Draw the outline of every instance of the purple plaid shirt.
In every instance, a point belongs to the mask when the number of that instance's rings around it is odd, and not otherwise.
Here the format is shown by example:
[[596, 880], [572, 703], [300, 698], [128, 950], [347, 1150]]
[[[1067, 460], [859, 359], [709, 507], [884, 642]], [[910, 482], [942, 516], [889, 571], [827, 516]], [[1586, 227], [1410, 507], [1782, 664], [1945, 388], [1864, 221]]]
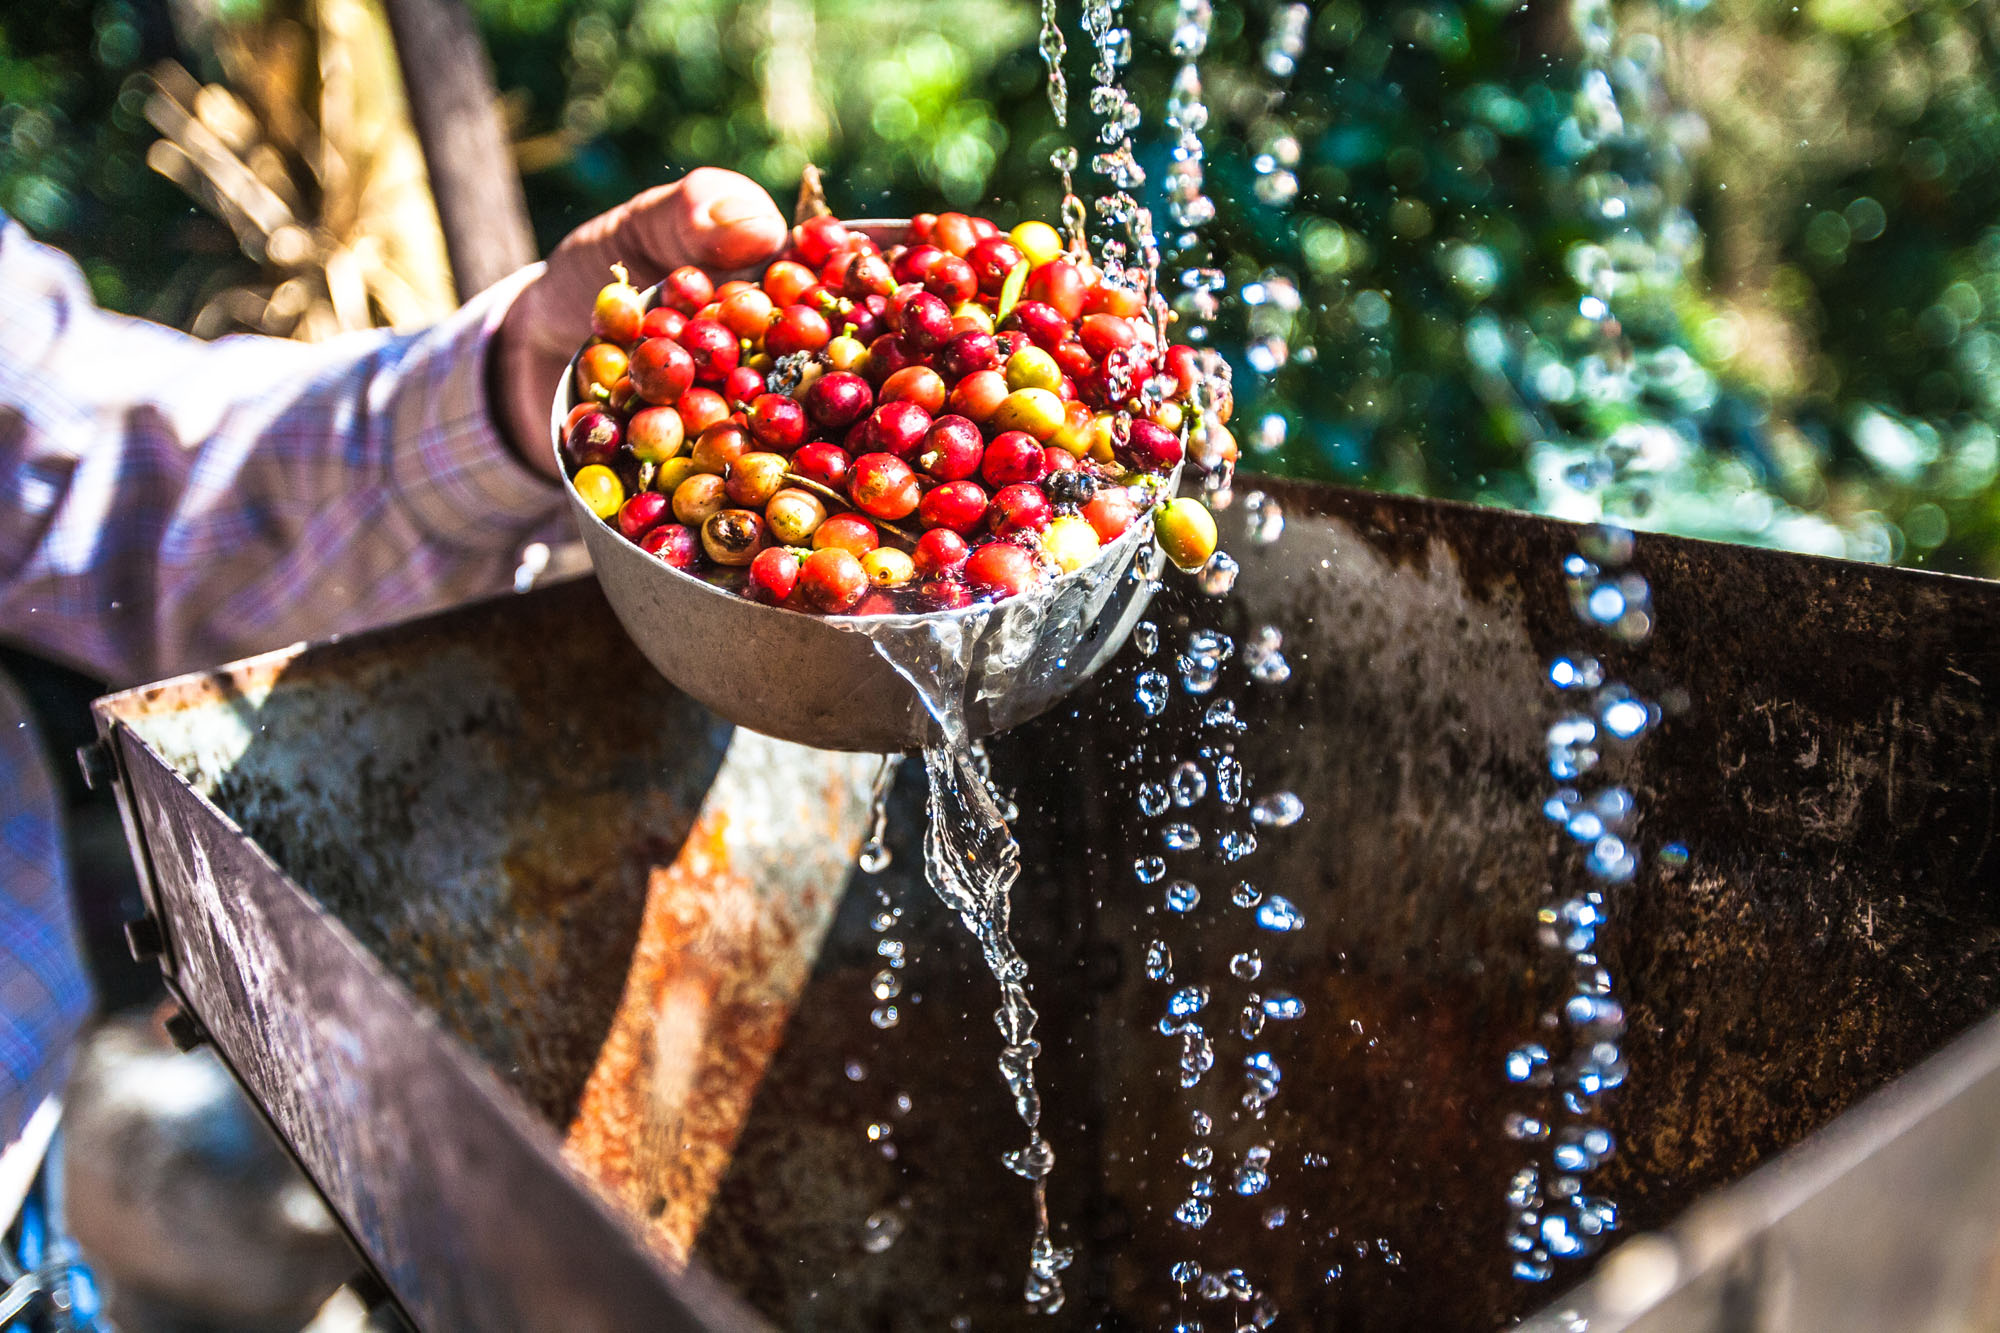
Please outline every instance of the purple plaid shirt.
[[[96, 309], [78, 267], [0, 216], [0, 635], [115, 684], [134, 683], [416, 613], [508, 587], [523, 547], [556, 513], [561, 493], [507, 451], [489, 418], [484, 387], [485, 343], [528, 273], [490, 288], [445, 322], [417, 334], [363, 333], [316, 345], [253, 336], [207, 341]], [[70, 902], [56, 793], [20, 697], [0, 679], [0, 1146], [12, 1140], [43, 1097], [59, 1090], [76, 1035], [92, 1004]]]

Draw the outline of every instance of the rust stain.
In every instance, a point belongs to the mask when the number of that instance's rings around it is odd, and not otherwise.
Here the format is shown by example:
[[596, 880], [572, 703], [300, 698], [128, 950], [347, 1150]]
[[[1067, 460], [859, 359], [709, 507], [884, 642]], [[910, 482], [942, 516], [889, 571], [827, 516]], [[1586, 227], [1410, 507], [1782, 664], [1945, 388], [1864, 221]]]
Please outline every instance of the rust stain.
[[677, 1264], [685, 1261], [726, 1171], [764, 1073], [775, 1054], [811, 963], [797, 956], [825, 923], [802, 921], [781, 894], [767, 897], [732, 863], [726, 815], [710, 810], [700, 817], [673, 864], [654, 869], [623, 998], [567, 1133], [565, 1151], [634, 1222], [654, 1248]]

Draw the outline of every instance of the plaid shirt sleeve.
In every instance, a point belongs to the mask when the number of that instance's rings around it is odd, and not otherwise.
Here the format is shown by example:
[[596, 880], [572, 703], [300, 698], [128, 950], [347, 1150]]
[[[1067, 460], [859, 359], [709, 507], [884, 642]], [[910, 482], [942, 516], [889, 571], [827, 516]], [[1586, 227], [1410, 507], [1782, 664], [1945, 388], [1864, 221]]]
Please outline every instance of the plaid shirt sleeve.
[[[409, 615], [508, 587], [522, 547], [558, 519], [560, 492], [506, 449], [487, 415], [485, 344], [530, 270], [482, 294], [445, 322], [416, 334], [367, 333], [315, 345], [248, 336], [209, 342], [98, 310], [76, 265], [0, 216], [0, 634], [115, 683], [130, 683]], [[18, 698], [0, 682], [0, 1145], [10, 1140], [60, 1078], [89, 1001], [67, 890], [54, 793]]]
[[416, 334], [365, 333], [314, 345], [251, 336], [209, 342], [97, 310], [74, 263], [0, 221], [0, 632], [117, 683], [149, 679], [297, 641], [393, 620], [508, 586], [522, 546], [557, 512], [560, 492], [506, 449], [487, 413], [484, 346], [530, 270], [479, 295], [448, 321]]

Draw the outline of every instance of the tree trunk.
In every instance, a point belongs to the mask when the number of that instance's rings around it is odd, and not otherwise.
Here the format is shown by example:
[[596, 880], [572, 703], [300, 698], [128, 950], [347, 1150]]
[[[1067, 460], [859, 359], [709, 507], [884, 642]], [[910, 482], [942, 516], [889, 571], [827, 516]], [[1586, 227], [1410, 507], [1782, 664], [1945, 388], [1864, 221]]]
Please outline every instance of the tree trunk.
[[394, 38], [414, 127], [422, 148], [459, 298], [464, 300], [537, 257], [523, 192], [497, 108], [496, 93], [486, 53], [463, 0], [386, 0], [385, 7]]

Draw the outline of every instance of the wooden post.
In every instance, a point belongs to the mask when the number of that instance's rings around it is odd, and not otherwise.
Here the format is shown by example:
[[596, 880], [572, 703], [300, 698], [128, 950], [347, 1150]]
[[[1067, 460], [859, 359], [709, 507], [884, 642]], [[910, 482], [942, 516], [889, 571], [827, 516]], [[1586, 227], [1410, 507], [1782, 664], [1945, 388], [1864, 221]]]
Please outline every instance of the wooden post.
[[496, 92], [486, 52], [463, 0], [384, 0], [414, 126], [422, 147], [459, 299], [464, 300], [537, 257], [521, 184], [497, 107]]

